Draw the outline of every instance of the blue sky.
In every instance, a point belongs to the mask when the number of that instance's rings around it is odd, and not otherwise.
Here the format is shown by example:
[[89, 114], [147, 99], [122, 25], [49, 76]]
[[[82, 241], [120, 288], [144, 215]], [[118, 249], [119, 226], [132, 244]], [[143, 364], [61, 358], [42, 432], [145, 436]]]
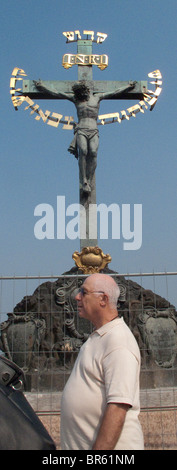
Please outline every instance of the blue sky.
[[[67, 205], [78, 202], [78, 167], [76, 159], [66, 151], [73, 137], [72, 131], [64, 131], [61, 125], [56, 129], [41, 122], [37, 122], [23, 106], [16, 112], [11, 103], [9, 91], [9, 82], [13, 68], [17, 66], [25, 70], [28, 79], [61, 80], [77, 80], [77, 66], [67, 71], [62, 66], [62, 56], [66, 53], [76, 53], [76, 43], [66, 44], [62, 31], [85, 30], [107, 33], [108, 37], [102, 45], [93, 45], [93, 53], [109, 55], [109, 66], [104, 72], [94, 67], [93, 74], [94, 80], [147, 80], [149, 72], [159, 69], [163, 77], [163, 89], [153, 112], [148, 111], [120, 124], [99, 126], [100, 140], [96, 177], [97, 187], [97, 203], [112, 204], [142, 204], [143, 212], [143, 238], [142, 247], [136, 251], [123, 251], [123, 238], [116, 240], [109, 239], [98, 241], [104, 253], [109, 253], [112, 257], [110, 268], [121, 273], [130, 272], [177, 271], [177, 222], [176, 209], [177, 201], [176, 188], [177, 158], [175, 87], [177, 67], [176, 62], [176, 21], [177, 5], [176, 0], [96, 0], [73, 1], [49, 0], [36, 0], [24, 1], [1, 0], [1, 154], [0, 165], [1, 219], [0, 242], [0, 275], [42, 275], [61, 274], [73, 266], [72, 253], [80, 248], [79, 240], [37, 240], [34, 235], [34, 227], [36, 220], [33, 209], [39, 204], [46, 203], [52, 205], [56, 212], [57, 195], [65, 195]], [[40, 102], [41, 107], [65, 115], [72, 115], [76, 118], [74, 106], [67, 101]], [[116, 112], [127, 108], [128, 102], [111, 101], [101, 102], [100, 114]], [[177, 305], [176, 282], [174, 277], [170, 288], [170, 300]], [[20, 292], [18, 301], [26, 293]]]

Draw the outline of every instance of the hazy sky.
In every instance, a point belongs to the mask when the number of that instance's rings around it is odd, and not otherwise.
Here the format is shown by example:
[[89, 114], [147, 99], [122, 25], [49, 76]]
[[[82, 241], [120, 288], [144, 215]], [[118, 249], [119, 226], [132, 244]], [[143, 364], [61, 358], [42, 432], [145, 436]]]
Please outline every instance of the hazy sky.
[[[177, 163], [176, 156], [176, 106], [174, 98], [177, 69], [176, 62], [176, 23], [177, 5], [176, 0], [85, 0], [81, 1], [41, 0], [21, 1], [1, 0], [1, 155], [0, 190], [1, 194], [0, 271], [1, 275], [59, 275], [73, 267], [72, 253], [80, 248], [79, 240], [36, 239], [34, 235], [34, 226], [37, 220], [34, 216], [35, 207], [39, 204], [49, 204], [53, 207], [55, 215], [55, 229], [57, 223], [56, 216], [57, 196], [65, 196], [67, 205], [79, 202], [79, 181], [77, 160], [66, 151], [73, 137], [73, 131], [63, 130], [61, 124], [57, 129], [49, 126], [41, 121], [37, 122], [23, 106], [16, 112], [13, 107], [9, 92], [9, 82], [13, 68], [18, 67], [24, 69], [28, 79], [59, 80], [77, 80], [77, 67], [67, 70], [62, 67], [62, 56], [67, 53], [76, 53], [76, 43], [67, 44], [62, 32], [78, 30], [82, 33], [86, 29], [109, 34], [102, 45], [93, 44], [93, 52], [97, 54], [107, 54], [109, 58], [109, 67], [101, 72], [97, 67], [93, 67], [93, 79], [98, 80], [148, 80], [148, 73], [157, 69], [161, 71], [163, 78], [163, 90], [152, 113], [148, 110], [127, 121], [99, 127], [100, 139], [96, 176], [97, 190], [97, 203], [119, 204], [121, 214], [123, 204], [130, 204], [133, 211], [134, 204], [141, 204], [143, 213], [143, 226], [142, 245], [139, 250], [124, 250], [122, 233], [119, 240], [113, 240], [109, 231], [109, 240], [98, 240], [100, 247], [112, 256], [110, 268], [121, 273], [164, 271], [177, 271], [177, 224], [176, 207], [177, 203], [176, 186]], [[62, 114], [77, 117], [73, 103], [62, 101], [40, 101], [40, 107]], [[100, 114], [119, 112], [129, 106], [129, 102], [109, 101], [101, 101]], [[177, 303], [176, 282], [174, 276], [170, 281], [170, 300]], [[23, 287], [17, 300], [23, 296]], [[148, 87], [154, 89], [153, 84]]]

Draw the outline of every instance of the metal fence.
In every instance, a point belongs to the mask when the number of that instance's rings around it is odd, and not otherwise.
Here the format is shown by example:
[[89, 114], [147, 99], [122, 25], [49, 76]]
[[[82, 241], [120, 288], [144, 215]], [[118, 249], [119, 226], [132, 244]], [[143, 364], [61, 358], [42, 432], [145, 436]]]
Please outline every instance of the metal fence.
[[[43, 282], [50, 281], [52, 282], [58, 279], [66, 279], [72, 277], [69, 273], [68, 275], [42, 275], [0, 276], [0, 321], [7, 313], [12, 311], [17, 303], [25, 296], [32, 295], [33, 291]], [[167, 272], [163, 272], [135, 273], [111, 273], [111, 276], [118, 278], [124, 277], [128, 280], [133, 280], [141, 285], [144, 289], [152, 289], [152, 291], [164, 297], [177, 307], [177, 291], [176, 287], [177, 283], [177, 272]], [[78, 279], [87, 277], [78, 273], [75, 277]]]
[[[26, 396], [60, 448], [59, 429], [60, 402], [62, 390], [67, 380], [81, 345], [91, 330], [91, 326], [80, 320], [77, 314], [77, 307], [73, 300], [77, 289], [82, 283], [86, 276], [79, 274], [68, 275], [8, 276], [0, 276], [0, 318], [1, 340], [4, 333], [10, 357], [15, 362], [19, 359], [19, 365], [24, 368], [27, 379], [27, 387]], [[176, 286], [177, 272], [125, 273], [118, 274], [110, 272], [110, 275], [114, 277], [121, 287], [121, 300], [118, 308], [138, 340], [142, 357], [141, 384], [141, 418], [145, 439], [145, 449], [177, 449], [177, 362], [176, 358], [177, 350], [176, 327], [177, 291]], [[161, 337], [155, 351], [150, 351], [146, 341], [142, 342], [141, 332], [134, 323], [134, 319], [138, 314], [142, 321], [142, 314], [146, 316], [151, 326], [156, 324], [159, 336], [159, 318], [161, 318], [163, 329], [162, 336], [168, 337], [170, 324], [170, 343], [165, 340], [161, 345]], [[71, 320], [75, 316], [74, 333], [70, 334], [66, 327], [66, 320]], [[45, 327], [40, 336], [40, 324], [32, 325], [34, 319], [45, 323]], [[14, 346], [16, 338], [20, 334], [19, 352]], [[30, 342], [31, 348], [29, 352], [29, 341], [33, 335], [37, 338], [36, 342]], [[44, 340], [42, 349], [40, 341], [41, 336]], [[162, 358], [161, 364], [158, 357], [159, 351]], [[24, 350], [28, 341], [28, 351]], [[5, 343], [1, 341], [1, 345], [3, 349]], [[1, 350], [0, 354], [5, 354], [5, 350]], [[24, 353], [24, 364], [21, 358]], [[30, 320], [31, 320], [31, 331], [29, 328]]]

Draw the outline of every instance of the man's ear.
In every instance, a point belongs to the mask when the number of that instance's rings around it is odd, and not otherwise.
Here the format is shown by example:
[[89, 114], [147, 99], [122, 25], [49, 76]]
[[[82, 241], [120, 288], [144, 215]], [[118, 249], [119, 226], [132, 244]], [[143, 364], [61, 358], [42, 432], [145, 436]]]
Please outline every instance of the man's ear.
[[103, 293], [101, 297], [101, 299], [100, 303], [102, 307], [105, 307], [108, 303], [108, 299], [109, 301], [107, 294]]

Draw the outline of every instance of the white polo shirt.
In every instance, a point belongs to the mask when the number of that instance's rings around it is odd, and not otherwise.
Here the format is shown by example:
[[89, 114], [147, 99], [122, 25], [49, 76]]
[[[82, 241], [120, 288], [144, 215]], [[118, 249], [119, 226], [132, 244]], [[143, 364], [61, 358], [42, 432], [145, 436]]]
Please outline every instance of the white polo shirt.
[[144, 449], [142, 429], [138, 417], [140, 411], [139, 394], [140, 354], [136, 340], [128, 327], [122, 318], [116, 318], [92, 333], [81, 348], [71, 374], [65, 387], [62, 395], [61, 408], [61, 448], [64, 450], [91, 450], [96, 438], [107, 404], [111, 402], [129, 404], [130, 406], [127, 412], [123, 428], [115, 449], [128, 450], [140, 450]]

